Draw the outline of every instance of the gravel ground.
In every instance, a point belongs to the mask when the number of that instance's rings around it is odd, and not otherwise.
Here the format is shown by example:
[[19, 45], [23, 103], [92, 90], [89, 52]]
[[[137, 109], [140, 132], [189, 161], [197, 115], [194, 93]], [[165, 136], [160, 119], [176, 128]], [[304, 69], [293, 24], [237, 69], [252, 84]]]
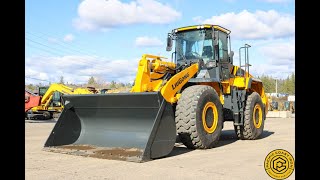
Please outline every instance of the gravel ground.
[[[42, 150], [44, 144], [48, 136], [55, 124], [56, 120], [44, 121], [34, 121], [26, 120], [25, 127], [25, 172], [26, 179], [53, 179], [131, 179], [194, 179], [198, 178], [215, 179], [245, 179], [249, 180], [264, 179], [271, 179], [264, 170], [264, 160], [268, 153], [275, 149], [284, 149], [288, 151], [295, 157], [295, 118], [267, 118], [263, 135], [261, 139], [245, 141], [236, 139], [232, 122], [225, 122], [224, 128], [217, 148], [206, 150], [188, 150], [184, 146], [177, 143], [169, 157], [164, 158], [142, 163], [138, 163], [113, 160], [109, 160], [47, 152]], [[295, 172], [288, 178], [289, 179], [295, 179]]]

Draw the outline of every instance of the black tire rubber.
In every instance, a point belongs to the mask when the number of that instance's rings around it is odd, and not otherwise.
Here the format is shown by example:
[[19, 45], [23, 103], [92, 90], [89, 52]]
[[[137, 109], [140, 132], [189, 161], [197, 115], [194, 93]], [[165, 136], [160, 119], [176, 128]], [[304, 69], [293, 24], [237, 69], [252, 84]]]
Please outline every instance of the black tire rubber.
[[[187, 88], [183, 91], [179, 100], [176, 107], [175, 116], [176, 126], [178, 135], [181, 141], [187, 148], [192, 149], [208, 149], [214, 147], [219, 140], [223, 124], [222, 104], [216, 91], [212, 87], [204, 85], [194, 85]], [[218, 120], [216, 129], [210, 134], [205, 131], [202, 122], [202, 112], [204, 107], [207, 102], [213, 102], [217, 109], [218, 115]]]
[[[244, 140], [254, 140], [260, 137], [260, 136], [263, 132], [265, 117], [264, 107], [260, 96], [258, 93], [254, 92], [247, 97], [247, 98], [244, 115], [244, 125], [242, 126], [237, 125], [235, 126], [234, 127], [238, 138]], [[259, 104], [262, 109], [262, 123], [260, 127], [258, 128], [255, 127], [253, 123], [254, 123], [253, 116], [253, 112], [254, 108], [257, 103]]]
[[52, 114], [49, 112], [45, 111], [43, 114], [44, 120], [48, 120], [52, 118]]

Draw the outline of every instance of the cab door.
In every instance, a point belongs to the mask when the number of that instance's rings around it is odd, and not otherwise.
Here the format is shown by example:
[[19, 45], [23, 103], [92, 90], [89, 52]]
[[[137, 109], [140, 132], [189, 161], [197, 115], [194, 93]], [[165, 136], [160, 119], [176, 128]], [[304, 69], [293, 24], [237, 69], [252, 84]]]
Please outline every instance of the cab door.
[[215, 48], [216, 55], [215, 59], [218, 59], [220, 71], [220, 76], [221, 82], [230, 78], [230, 64], [228, 54], [228, 35], [224, 32], [217, 30], [215, 30], [216, 43]]

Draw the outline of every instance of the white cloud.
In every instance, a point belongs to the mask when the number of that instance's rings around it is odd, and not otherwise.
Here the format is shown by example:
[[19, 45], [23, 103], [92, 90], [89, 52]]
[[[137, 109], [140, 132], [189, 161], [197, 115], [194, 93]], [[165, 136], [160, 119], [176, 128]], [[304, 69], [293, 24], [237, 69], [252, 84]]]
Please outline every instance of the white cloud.
[[163, 4], [157, 1], [153, 0], [135, 0], [127, 3], [116, 0], [83, 0], [78, 7], [78, 18], [74, 19], [74, 25], [78, 28], [84, 30], [101, 30], [110, 28], [121, 25], [125, 25], [141, 23], [162, 24], [166, 24], [174, 21], [178, 19], [181, 15], [181, 13], [175, 10], [166, 4]]
[[293, 39], [288, 40], [284, 39], [279, 42], [268, 42], [268, 44], [260, 44], [258, 48], [257, 53], [259, 53], [260, 58], [265, 60], [263, 63], [255, 64], [253, 68], [249, 68], [254, 76], [256, 76], [267, 75], [283, 79], [288, 77], [292, 72], [295, 72], [295, 40]]
[[259, 10], [253, 13], [246, 10], [236, 13], [233, 12], [222, 14], [218, 16], [212, 16], [211, 18], [203, 20], [199, 16], [194, 18], [195, 22], [202, 23], [216, 24], [231, 30], [231, 37], [238, 39], [261, 39], [276, 38], [292, 36], [295, 34], [295, 15], [280, 13], [274, 10], [264, 11]]
[[66, 42], [72, 42], [74, 39], [74, 35], [70, 34], [68, 34], [64, 36], [63, 40]]
[[[108, 60], [85, 56], [74, 56], [52, 57], [35, 56], [33, 57], [26, 58], [25, 67], [25, 76], [49, 81], [54, 82], [59, 82], [62, 75], [64, 77], [64, 81], [70, 83], [81, 84], [86, 83], [91, 76], [98, 77], [108, 82], [114, 81], [118, 82], [129, 83], [127, 82], [133, 83], [136, 73], [139, 59], [125, 60]], [[26, 83], [33, 82], [40, 83], [38, 82], [45, 83], [43, 82], [34, 80], [26, 78]]]
[[273, 65], [288, 65], [295, 62], [295, 44], [294, 40], [292, 40], [288, 42], [276, 43], [271, 44], [261, 47], [260, 50], [261, 54], [268, 58]]
[[263, 75], [266, 75], [274, 77], [274, 78], [285, 79], [294, 72], [295, 72], [295, 65], [294, 63], [290, 65], [275, 65], [267, 63], [263, 64], [259, 64], [254, 67], [255, 68], [250, 68], [250, 74], [253, 74], [255, 77]]
[[157, 38], [155, 37], [141, 36], [143, 37], [137, 37], [135, 41], [135, 45], [141, 47], [153, 47], [162, 46], [163, 44], [163, 42]]

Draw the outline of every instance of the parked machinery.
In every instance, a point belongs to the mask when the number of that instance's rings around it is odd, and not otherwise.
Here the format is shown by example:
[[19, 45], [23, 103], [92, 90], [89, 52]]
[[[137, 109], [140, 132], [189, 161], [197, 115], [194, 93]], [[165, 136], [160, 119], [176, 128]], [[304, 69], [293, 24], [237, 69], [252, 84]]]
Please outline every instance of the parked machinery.
[[221, 134], [224, 121], [233, 121], [236, 134], [239, 139], [253, 140], [259, 138], [263, 131], [264, 123], [268, 109], [268, 102], [261, 80], [253, 77], [249, 72], [249, 51], [250, 45], [246, 44], [239, 49], [239, 54], [244, 53], [244, 65], [240, 58], [239, 66], [233, 65], [233, 52], [230, 45], [230, 30], [217, 25], [206, 24], [177, 28], [168, 34], [167, 43], [167, 51], [171, 51], [175, 40], [175, 48], [172, 54], [174, 61], [170, 62], [163, 61], [163, 57], [152, 55], [144, 54], [138, 64], [138, 69], [134, 85], [129, 93], [115, 93], [84, 95], [64, 95], [65, 108], [45, 143], [46, 150], [58, 152], [67, 150], [69, 154], [73, 154], [104, 158], [116, 159], [139, 162], [166, 156], [171, 152], [176, 141], [176, 134], [187, 148], [194, 149], [206, 149], [214, 147], [217, 143]]
[[[31, 97], [32, 101], [26, 102], [25, 103], [25, 107], [26, 117], [29, 119], [50, 119], [52, 118], [54, 113], [61, 113], [64, 107], [61, 97], [62, 94], [92, 94], [96, 91], [92, 91], [92, 89], [86, 88], [76, 88], [74, 89], [65, 85], [61, 84], [57, 84], [55, 83], [53, 84], [52, 84], [48, 87], [39, 87], [38, 92], [39, 97]], [[31, 106], [30, 102], [34, 102]]]

